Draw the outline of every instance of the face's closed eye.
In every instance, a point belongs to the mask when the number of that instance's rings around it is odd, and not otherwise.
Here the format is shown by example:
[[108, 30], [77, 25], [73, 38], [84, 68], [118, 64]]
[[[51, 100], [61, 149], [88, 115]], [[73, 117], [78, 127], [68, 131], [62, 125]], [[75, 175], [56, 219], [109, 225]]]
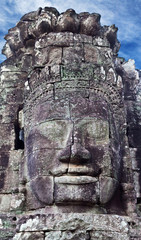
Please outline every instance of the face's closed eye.
[[107, 144], [109, 143], [109, 125], [107, 121], [95, 119], [96, 118], [93, 118], [89, 119], [83, 119], [78, 121], [78, 119], [74, 125], [74, 141], [78, 139], [77, 138], [81, 141], [81, 144], [87, 146], [87, 145], [91, 146]]
[[[61, 149], [71, 145], [72, 141], [72, 135], [73, 125], [71, 121], [67, 120], [54, 120], [50, 121], [47, 121], [39, 124], [33, 128], [27, 139], [28, 142], [28, 145], [32, 145], [32, 151], [34, 151], [38, 149]], [[32, 139], [32, 141], [28, 140], [28, 139]], [[32, 135], [32, 137], [29, 136]]]

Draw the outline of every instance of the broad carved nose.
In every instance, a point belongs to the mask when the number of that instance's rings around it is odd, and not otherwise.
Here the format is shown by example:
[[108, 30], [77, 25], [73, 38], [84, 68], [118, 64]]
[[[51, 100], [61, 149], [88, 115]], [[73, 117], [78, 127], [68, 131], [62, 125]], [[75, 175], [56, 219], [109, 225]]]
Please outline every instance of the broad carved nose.
[[79, 143], [77, 143], [75, 142], [71, 147], [71, 152], [70, 163], [79, 164], [83, 164], [89, 161], [91, 157], [91, 155], [89, 151]]

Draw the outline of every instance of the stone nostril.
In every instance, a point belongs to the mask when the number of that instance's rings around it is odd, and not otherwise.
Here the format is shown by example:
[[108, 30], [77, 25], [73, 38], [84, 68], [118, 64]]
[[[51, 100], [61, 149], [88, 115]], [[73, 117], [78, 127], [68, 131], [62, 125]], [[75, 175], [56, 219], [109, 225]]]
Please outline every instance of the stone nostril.
[[70, 156], [65, 155], [67, 156], [63, 155], [59, 157], [59, 161], [65, 163], [70, 161]]
[[71, 151], [71, 147], [70, 146], [68, 147], [65, 149], [64, 149], [59, 153], [58, 158], [60, 162], [67, 163], [70, 161]]
[[78, 144], [74, 144], [73, 146], [72, 144], [71, 152], [70, 163], [81, 164], [83, 164], [87, 162], [91, 159], [91, 155], [90, 152], [79, 144], [78, 146]]

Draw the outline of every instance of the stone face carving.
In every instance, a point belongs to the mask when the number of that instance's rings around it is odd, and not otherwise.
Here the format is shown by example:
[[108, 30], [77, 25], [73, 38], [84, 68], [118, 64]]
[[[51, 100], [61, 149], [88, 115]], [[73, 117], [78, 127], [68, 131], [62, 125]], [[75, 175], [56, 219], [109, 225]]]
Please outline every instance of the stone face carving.
[[1, 64], [1, 77], [0, 90], [1, 94], [0, 121], [0, 132], [2, 140], [0, 140], [0, 208], [0, 239], [44, 239], [100, 239], [140, 239], [141, 193], [141, 149], [140, 132], [141, 110], [140, 106], [141, 92], [139, 71], [135, 70], [134, 62], [130, 60], [126, 62], [117, 56], [120, 45], [116, 36], [118, 29], [114, 26], [100, 26], [100, 15], [95, 13], [83, 13], [77, 14], [72, 8], [61, 14], [54, 8], [46, 8], [30, 13], [22, 17], [15, 27], [9, 30], [5, 38], [6, 42], [3, 52], [7, 57], [6, 61]]
[[[42, 99], [43, 103], [34, 108], [34, 119], [26, 137], [27, 160], [28, 166], [29, 176], [31, 180], [31, 185], [34, 193], [40, 201], [50, 205], [54, 203], [67, 204], [71, 203], [75, 204], [82, 203], [95, 205], [99, 203], [105, 204], [111, 199], [118, 185], [119, 179], [119, 172], [121, 160], [120, 153], [120, 144], [119, 135], [115, 128], [114, 121], [112, 118], [110, 108], [106, 102], [96, 94], [94, 92], [90, 93], [89, 99], [80, 95], [78, 87], [78, 92], [74, 92], [66, 99], [61, 99], [58, 101], [45, 101]], [[67, 90], [64, 89], [64, 93], [68, 94]], [[53, 109], [53, 113], [48, 110]]]

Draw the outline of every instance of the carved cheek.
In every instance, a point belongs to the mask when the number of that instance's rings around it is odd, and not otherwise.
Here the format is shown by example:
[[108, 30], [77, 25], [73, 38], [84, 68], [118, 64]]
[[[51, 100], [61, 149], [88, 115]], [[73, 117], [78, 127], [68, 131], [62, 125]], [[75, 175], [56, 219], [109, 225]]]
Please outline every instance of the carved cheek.
[[119, 183], [116, 179], [109, 177], [103, 176], [105, 177], [100, 177], [99, 181], [100, 185], [100, 202], [103, 204], [107, 203], [112, 197], [115, 191], [116, 190]]

